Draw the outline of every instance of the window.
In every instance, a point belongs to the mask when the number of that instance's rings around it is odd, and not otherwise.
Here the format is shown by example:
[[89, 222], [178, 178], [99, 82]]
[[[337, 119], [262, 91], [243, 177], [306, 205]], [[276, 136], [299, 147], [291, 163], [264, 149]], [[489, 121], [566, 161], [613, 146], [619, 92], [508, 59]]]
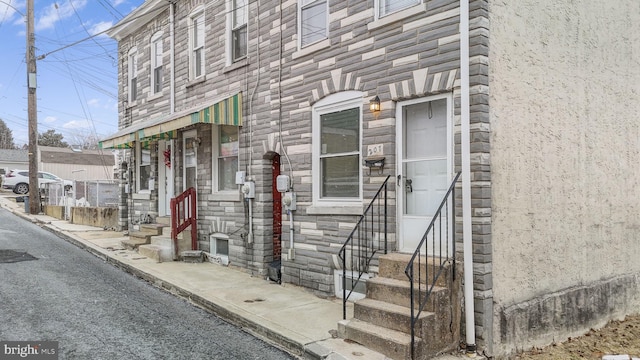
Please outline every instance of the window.
[[129, 85], [128, 98], [129, 102], [134, 102], [137, 98], [137, 50], [138, 49], [134, 48], [129, 51], [127, 59], [128, 59], [128, 76], [129, 80], [128, 85]]
[[138, 191], [143, 192], [147, 192], [151, 190], [149, 184], [150, 180], [152, 179], [151, 170], [151, 157], [150, 150], [141, 145], [138, 141], [136, 148], [137, 148], [138, 184]]
[[304, 47], [308, 45], [327, 38], [327, 31], [328, 25], [327, 21], [328, 7], [327, 0], [300, 0], [299, 9], [299, 27], [300, 48]]
[[191, 78], [194, 79], [204, 75], [205, 71], [204, 51], [205, 35], [204, 9], [199, 9], [195, 15], [190, 18], [190, 27], [191, 31], [190, 34], [191, 52], [190, 63], [191, 61], [190, 70]]
[[191, 187], [197, 189], [197, 149], [199, 145], [199, 140], [196, 131], [190, 131], [184, 134], [183, 153], [184, 172], [183, 175], [184, 181], [183, 183], [184, 187], [183, 191], [188, 189]]
[[314, 201], [322, 203], [344, 203], [361, 201], [361, 126], [362, 96], [360, 92], [351, 91], [332, 95], [316, 104], [313, 111], [313, 134], [314, 144], [313, 149]]
[[235, 62], [247, 56], [247, 39], [248, 35], [247, 26], [247, 0], [230, 0], [231, 7], [230, 12], [230, 41], [231, 63]]
[[161, 32], [154, 35], [151, 40], [151, 84], [152, 84], [151, 88], [153, 95], [162, 91], [163, 81], [163, 45], [162, 34]]
[[[370, 276], [369, 274], [365, 273], [358, 275], [358, 273], [353, 271], [345, 271], [346, 279], [346, 284], [347, 295], [351, 294], [348, 299], [350, 301], [355, 301], [364, 298], [366, 293], [366, 283]], [[334, 269], [334, 288], [336, 297], [343, 298], [343, 269]]]
[[423, 0], [376, 0], [377, 10], [377, 17], [380, 18], [386, 16], [390, 14], [410, 7], [416, 5], [420, 4]]
[[217, 153], [214, 160], [213, 168], [217, 170], [214, 174], [216, 187], [217, 191], [237, 191], [237, 186], [235, 182], [235, 176], [238, 169], [238, 156], [239, 144], [238, 127], [227, 125], [220, 125], [213, 128], [214, 134], [213, 138], [217, 140]]

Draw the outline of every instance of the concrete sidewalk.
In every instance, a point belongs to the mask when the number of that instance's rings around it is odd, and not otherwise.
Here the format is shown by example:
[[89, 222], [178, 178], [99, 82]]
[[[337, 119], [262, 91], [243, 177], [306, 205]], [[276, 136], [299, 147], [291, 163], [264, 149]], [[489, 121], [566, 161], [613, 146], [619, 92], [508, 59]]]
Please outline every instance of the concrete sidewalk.
[[[15, 195], [0, 197], [1, 206], [17, 215], [34, 222], [112, 264], [174, 294], [178, 295], [236, 325], [304, 359], [324, 359], [383, 360], [385, 356], [352, 342], [337, 338], [337, 322], [342, 319], [342, 301], [338, 299], [322, 299], [301, 288], [288, 284], [280, 285], [264, 279], [255, 277], [238, 269], [211, 263], [156, 262], [133, 251], [123, 249], [119, 241], [129, 238], [120, 233], [94, 227], [74, 224], [44, 215], [30, 215], [25, 213], [24, 204], [15, 202]], [[469, 358], [461, 355], [445, 355], [438, 360]], [[352, 316], [353, 306], [350, 302], [347, 309], [348, 317]]]

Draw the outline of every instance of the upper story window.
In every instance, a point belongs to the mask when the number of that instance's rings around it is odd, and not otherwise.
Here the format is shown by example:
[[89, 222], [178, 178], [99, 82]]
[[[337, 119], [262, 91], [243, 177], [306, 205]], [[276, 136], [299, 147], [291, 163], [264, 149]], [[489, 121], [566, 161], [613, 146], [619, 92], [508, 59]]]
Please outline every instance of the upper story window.
[[416, 5], [420, 4], [423, 0], [376, 0], [377, 12], [377, 17], [380, 18], [396, 12], [410, 7]]
[[329, 33], [327, 32], [328, 26], [328, 0], [299, 0], [299, 11], [298, 18], [300, 19], [299, 23], [299, 33], [300, 49], [308, 45], [327, 38]]
[[163, 81], [163, 46], [162, 31], [153, 35], [151, 39], [151, 90], [153, 94], [158, 93], [162, 91]]
[[229, 50], [230, 54], [229, 59], [229, 63], [235, 62], [247, 56], [248, 31], [247, 22], [247, 0], [229, 0], [230, 9], [229, 10], [229, 41], [230, 45]]
[[127, 67], [128, 71], [128, 83], [129, 87], [128, 92], [128, 98], [129, 102], [133, 102], [133, 101], [137, 100], [137, 80], [138, 72], [137, 67], [138, 69], [137, 58], [137, 50], [134, 46], [128, 53], [127, 59], [128, 59]]
[[314, 204], [342, 204], [361, 203], [362, 195], [361, 176], [361, 135], [362, 93], [353, 91], [332, 95], [315, 105], [313, 111], [313, 157], [312, 159]]
[[190, 59], [190, 78], [194, 79], [204, 75], [205, 71], [204, 49], [205, 39], [205, 25], [204, 8], [200, 7], [193, 14], [190, 18], [190, 52], [191, 50]]

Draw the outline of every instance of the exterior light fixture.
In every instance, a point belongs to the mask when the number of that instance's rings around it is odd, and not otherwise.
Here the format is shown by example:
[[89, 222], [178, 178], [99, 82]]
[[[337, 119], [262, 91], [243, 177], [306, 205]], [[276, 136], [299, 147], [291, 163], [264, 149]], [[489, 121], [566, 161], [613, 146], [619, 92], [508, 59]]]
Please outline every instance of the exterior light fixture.
[[381, 111], [380, 110], [381, 108], [380, 104], [380, 100], [378, 96], [376, 96], [372, 99], [371, 99], [369, 104], [370, 106], [370, 111], [375, 112]]

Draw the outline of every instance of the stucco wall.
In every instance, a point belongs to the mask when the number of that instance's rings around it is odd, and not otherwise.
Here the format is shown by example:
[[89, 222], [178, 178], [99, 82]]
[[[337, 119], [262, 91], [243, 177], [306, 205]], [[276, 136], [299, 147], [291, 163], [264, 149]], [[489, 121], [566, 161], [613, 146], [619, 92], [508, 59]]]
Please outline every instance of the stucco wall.
[[[490, 0], [490, 91], [492, 198], [492, 230], [495, 318], [494, 334], [497, 353], [561, 339], [584, 330], [564, 324], [544, 331], [505, 337], [505, 308], [536, 302], [544, 297], [564, 296], [579, 288], [593, 289], [623, 279], [637, 278], [640, 273], [640, 143], [640, 130], [638, 93], [640, 89], [640, 2], [633, 0], [618, 1]], [[637, 289], [631, 285], [608, 290], [613, 297], [619, 296], [627, 301], [577, 320], [584, 327], [601, 325], [609, 318], [640, 309]], [[562, 311], [566, 305], [541, 311]], [[598, 300], [592, 297], [585, 300], [592, 304]]]

